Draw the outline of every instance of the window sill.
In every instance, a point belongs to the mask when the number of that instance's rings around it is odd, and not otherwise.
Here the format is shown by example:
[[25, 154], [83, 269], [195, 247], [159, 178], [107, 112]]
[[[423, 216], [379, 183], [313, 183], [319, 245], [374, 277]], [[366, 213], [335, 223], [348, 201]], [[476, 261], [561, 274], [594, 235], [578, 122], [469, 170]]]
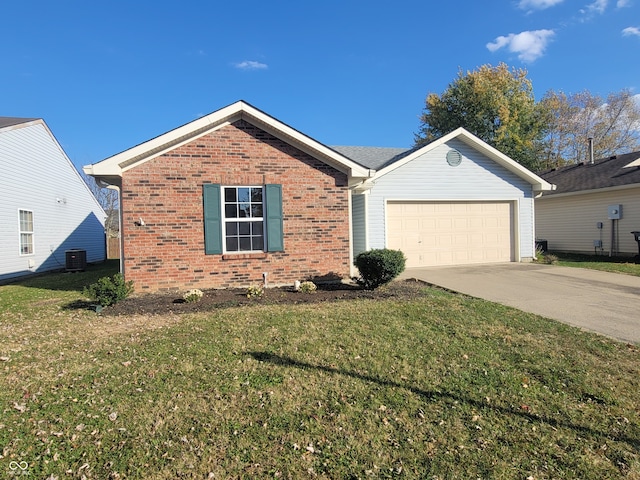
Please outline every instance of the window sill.
[[268, 256], [266, 252], [258, 252], [254, 253], [239, 253], [235, 254], [233, 253], [223, 254], [222, 259], [225, 260], [239, 260], [262, 259], [266, 259]]

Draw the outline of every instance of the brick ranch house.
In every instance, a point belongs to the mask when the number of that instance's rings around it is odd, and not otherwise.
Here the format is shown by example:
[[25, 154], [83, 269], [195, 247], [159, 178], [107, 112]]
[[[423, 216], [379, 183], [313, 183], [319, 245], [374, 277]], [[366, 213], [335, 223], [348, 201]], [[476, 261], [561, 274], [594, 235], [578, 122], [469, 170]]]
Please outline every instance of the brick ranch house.
[[363, 147], [327, 147], [246, 103], [240, 101], [84, 169], [86, 173], [121, 190], [121, 267], [126, 279], [133, 280], [138, 291], [169, 289], [243, 287], [256, 284], [291, 285], [296, 280], [338, 280], [356, 275], [352, 262], [355, 254], [374, 248], [396, 248], [405, 252], [408, 267], [531, 260], [535, 252], [534, 198], [553, 186], [461, 128], [425, 146], [410, 150]]
[[270, 285], [291, 284], [296, 280], [331, 280], [347, 278], [352, 274], [352, 255], [350, 223], [350, 189], [370, 177], [371, 171], [246, 103], [240, 101], [95, 164], [84, 167], [84, 171], [98, 180], [119, 188], [121, 203], [121, 268], [127, 280], [133, 280], [137, 291], [244, 286], [262, 284], [265, 279]]

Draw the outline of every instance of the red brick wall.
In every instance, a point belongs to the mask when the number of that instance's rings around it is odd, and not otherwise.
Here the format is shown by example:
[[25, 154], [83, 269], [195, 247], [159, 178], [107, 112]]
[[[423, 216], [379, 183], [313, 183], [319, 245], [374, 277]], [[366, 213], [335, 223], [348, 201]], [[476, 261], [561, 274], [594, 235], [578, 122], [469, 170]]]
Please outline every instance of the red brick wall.
[[[267, 280], [270, 285], [293, 284], [294, 280], [341, 278], [349, 276], [349, 220], [347, 176], [337, 170], [244, 121], [238, 121], [125, 172], [123, 176], [122, 194], [124, 258], [125, 278], [134, 281], [137, 292], [169, 289], [214, 288], [263, 284], [263, 271], [268, 273]], [[247, 185], [282, 184], [285, 252], [253, 254], [204, 255], [204, 240], [202, 187], [203, 183], [218, 183], [222, 185]], [[141, 217], [145, 226], [134, 225]]]

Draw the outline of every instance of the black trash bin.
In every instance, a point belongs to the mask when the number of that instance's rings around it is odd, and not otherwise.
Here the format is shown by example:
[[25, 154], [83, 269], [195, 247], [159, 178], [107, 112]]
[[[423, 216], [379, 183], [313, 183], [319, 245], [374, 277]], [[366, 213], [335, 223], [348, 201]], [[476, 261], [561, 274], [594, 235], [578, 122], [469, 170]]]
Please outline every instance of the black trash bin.
[[535, 242], [535, 246], [536, 250], [539, 250], [545, 253], [548, 251], [548, 241], [546, 240], [536, 240]]
[[633, 231], [630, 233], [634, 235], [634, 238], [637, 243], [638, 243], [638, 247], [639, 251], [638, 250], [638, 255], [635, 256], [635, 263], [640, 263], [640, 231]]

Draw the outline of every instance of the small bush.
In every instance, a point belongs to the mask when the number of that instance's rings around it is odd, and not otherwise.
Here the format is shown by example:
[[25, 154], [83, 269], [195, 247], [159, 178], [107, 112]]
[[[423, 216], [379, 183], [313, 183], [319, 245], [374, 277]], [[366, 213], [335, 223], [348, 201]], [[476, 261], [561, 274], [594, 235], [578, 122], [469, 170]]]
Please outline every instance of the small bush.
[[191, 303], [200, 301], [203, 296], [203, 292], [201, 290], [197, 289], [191, 289], [183, 295], [184, 302]]
[[305, 281], [300, 284], [299, 291], [305, 293], [312, 293], [316, 291], [317, 287], [313, 282], [309, 281]]
[[85, 295], [102, 307], [110, 306], [127, 297], [134, 292], [133, 281], [126, 282], [121, 273], [117, 273], [110, 277], [102, 277], [96, 282], [84, 288], [83, 293]]
[[556, 255], [549, 253], [544, 253], [541, 258], [537, 261], [541, 263], [553, 265], [558, 263], [559, 259]]
[[247, 298], [255, 297], [259, 297], [263, 295], [264, 291], [264, 289], [260, 286], [249, 286], [247, 290], [247, 295], [246, 293]]
[[358, 254], [354, 263], [359, 270], [361, 276], [356, 281], [366, 289], [372, 290], [391, 281], [404, 271], [405, 267], [406, 259], [404, 255], [400, 250], [382, 249], [375, 249]]
[[553, 265], [558, 263], [559, 259], [556, 255], [545, 251], [541, 248], [537, 246], [535, 254], [535, 263], [549, 264]]

